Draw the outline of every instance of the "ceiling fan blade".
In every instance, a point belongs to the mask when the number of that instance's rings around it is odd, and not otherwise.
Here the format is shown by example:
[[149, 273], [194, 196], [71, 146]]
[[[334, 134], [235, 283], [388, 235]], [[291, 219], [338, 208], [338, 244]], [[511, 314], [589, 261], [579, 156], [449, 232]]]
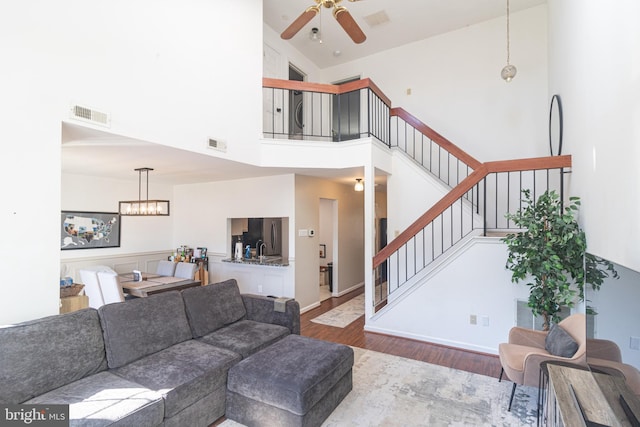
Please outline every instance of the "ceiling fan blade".
[[345, 31], [351, 38], [354, 42], [358, 44], [362, 43], [366, 40], [366, 36], [350, 14], [347, 9], [341, 6], [338, 6], [334, 8], [333, 14], [335, 18]]
[[282, 32], [281, 37], [282, 39], [289, 40], [299, 32], [319, 11], [319, 6], [311, 6], [304, 12], [287, 28]]

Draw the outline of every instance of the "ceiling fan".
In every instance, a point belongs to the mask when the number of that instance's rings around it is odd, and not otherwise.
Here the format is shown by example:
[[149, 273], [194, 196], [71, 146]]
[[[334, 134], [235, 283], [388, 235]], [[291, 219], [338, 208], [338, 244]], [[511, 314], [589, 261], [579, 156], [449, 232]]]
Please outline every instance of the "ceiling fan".
[[[333, 16], [354, 42], [358, 44], [362, 43], [366, 40], [366, 36], [345, 7], [340, 5], [342, 0], [314, 0], [316, 4], [307, 8], [294, 22], [281, 33], [281, 38], [286, 40], [290, 39], [302, 29], [316, 14], [320, 13], [321, 6], [328, 8], [333, 8]], [[351, 2], [360, 1], [358, 0], [348, 0]]]

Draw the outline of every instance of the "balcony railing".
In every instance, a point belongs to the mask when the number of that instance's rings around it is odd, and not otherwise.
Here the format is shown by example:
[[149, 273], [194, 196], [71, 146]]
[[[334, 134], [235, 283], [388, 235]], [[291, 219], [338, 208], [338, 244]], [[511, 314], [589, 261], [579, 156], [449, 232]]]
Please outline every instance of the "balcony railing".
[[391, 100], [368, 78], [337, 85], [323, 84], [264, 78], [263, 85], [264, 118], [263, 133], [266, 138], [315, 141], [341, 142], [359, 138], [373, 137], [390, 147], [399, 149], [452, 189], [478, 167], [481, 163], [425, 124], [401, 108], [391, 108]]
[[338, 85], [322, 84], [264, 78], [263, 83], [263, 100], [264, 104], [263, 133], [266, 138], [339, 142], [368, 137], [373, 137], [389, 145], [390, 125], [390, 101], [375, 85], [370, 79], [363, 79]]

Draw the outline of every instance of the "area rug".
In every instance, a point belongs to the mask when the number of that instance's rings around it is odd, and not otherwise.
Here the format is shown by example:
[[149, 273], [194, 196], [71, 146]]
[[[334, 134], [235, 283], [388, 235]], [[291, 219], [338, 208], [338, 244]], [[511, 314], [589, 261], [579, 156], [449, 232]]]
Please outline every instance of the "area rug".
[[[434, 427], [447, 426], [498, 426], [511, 427], [536, 425], [537, 388], [518, 386], [511, 412], [506, 412], [512, 385], [509, 381], [498, 382], [496, 378], [480, 375], [368, 350], [355, 348], [355, 361], [353, 375], [353, 389], [324, 423], [322, 427], [425, 426]], [[242, 425], [227, 419], [220, 427], [238, 427]]]
[[313, 322], [326, 325], [343, 328], [350, 324], [364, 314], [364, 294], [360, 294], [343, 304], [311, 320]]

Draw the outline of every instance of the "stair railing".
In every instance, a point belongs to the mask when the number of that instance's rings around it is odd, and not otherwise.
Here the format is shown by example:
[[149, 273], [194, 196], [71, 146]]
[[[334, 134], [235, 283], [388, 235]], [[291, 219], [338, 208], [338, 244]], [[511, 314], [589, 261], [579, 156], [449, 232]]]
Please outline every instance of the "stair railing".
[[471, 173], [377, 254], [373, 257], [374, 281], [374, 305], [377, 310], [385, 305], [390, 295], [416, 280], [437, 260], [470, 235], [487, 235], [491, 232], [508, 232], [512, 225], [505, 217], [507, 213], [516, 213], [521, 207], [521, 191], [529, 188], [535, 200], [543, 191], [555, 189], [563, 195], [565, 168], [571, 168], [571, 156], [548, 157], [483, 163]]
[[391, 108], [391, 134], [390, 147], [396, 147], [404, 152], [418, 164], [429, 172], [450, 188], [455, 187], [473, 171], [479, 167], [481, 163], [440, 134], [402, 108]]

